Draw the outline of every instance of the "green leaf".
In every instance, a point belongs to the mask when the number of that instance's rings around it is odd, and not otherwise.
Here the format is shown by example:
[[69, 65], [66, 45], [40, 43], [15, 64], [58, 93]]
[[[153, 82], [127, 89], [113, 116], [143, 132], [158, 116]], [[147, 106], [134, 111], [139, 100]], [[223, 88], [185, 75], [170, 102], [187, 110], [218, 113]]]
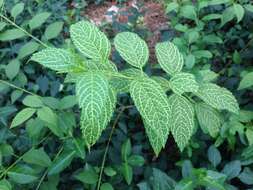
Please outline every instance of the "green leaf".
[[47, 12], [41, 12], [43, 13], [39, 13], [34, 16], [29, 22], [29, 26], [31, 30], [33, 30], [40, 27], [43, 23], [45, 23], [47, 19], [51, 16], [51, 13]]
[[213, 56], [211, 52], [207, 50], [198, 50], [191, 53], [198, 59], [205, 58], [209, 59], [213, 57], [211, 56]]
[[245, 4], [247, 5], [244, 5], [244, 8], [248, 11], [252, 13], [253, 13], [253, 5], [249, 4]]
[[11, 126], [11, 128], [17, 127], [18, 126], [24, 122], [32, 116], [36, 111], [36, 109], [30, 108], [25, 108], [19, 112], [12, 121]]
[[47, 40], [49, 40], [55, 38], [59, 35], [62, 30], [63, 26], [64, 23], [60, 21], [59, 22], [55, 22], [47, 26], [47, 27], [44, 34]]
[[235, 13], [235, 12], [232, 6], [229, 7], [224, 10], [226, 11], [223, 11], [221, 19], [221, 27], [225, 25], [226, 23], [230, 21], [236, 16]]
[[126, 163], [123, 163], [121, 167], [121, 171], [128, 185], [130, 185], [132, 181], [133, 177], [133, 170], [131, 166]]
[[221, 19], [222, 15], [220, 14], [207, 14], [209, 15], [205, 15], [202, 19], [204, 21], [208, 21], [217, 19]]
[[[12, 186], [11, 186], [10, 182], [5, 179], [2, 179], [0, 182], [0, 189], [3, 190], [12, 190]], [[0, 6], [1, 8], [1, 3]]]
[[130, 139], [126, 139], [128, 140], [124, 143], [123, 144], [121, 148], [121, 156], [124, 162], [125, 160], [127, 162], [129, 155], [130, 157], [131, 151], [131, 147], [132, 149]]
[[43, 148], [39, 148], [41, 149], [32, 149], [24, 154], [23, 156], [23, 160], [28, 163], [38, 165], [43, 167], [47, 167], [51, 165], [51, 161], [49, 157], [46, 152], [45, 152]]
[[183, 151], [183, 150], [187, 145], [193, 133], [194, 127], [194, 110], [193, 106], [185, 97], [174, 94], [169, 97], [169, 103], [171, 107], [172, 119], [170, 123], [171, 127], [172, 134], [181, 152]]
[[66, 96], [60, 100], [59, 107], [59, 109], [68, 109], [72, 107], [77, 104], [77, 100], [76, 96], [70, 95], [68, 96]]
[[159, 63], [164, 71], [171, 75], [173, 75], [180, 72], [182, 69], [184, 62], [182, 54], [180, 53], [178, 49], [173, 43], [169, 42], [161, 42], [163, 43], [158, 43], [155, 48], [157, 58]]
[[184, 17], [188, 19], [195, 20], [197, 19], [197, 14], [194, 6], [192, 5], [185, 5], [181, 7], [180, 8], [180, 16]]
[[199, 86], [195, 79], [195, 76], [189, 73], [185, 73], [181, 72], [183, 73], [178, 73], [173, 76], [170, 80], [170, 87], [174, 93], [180, 95], [186, 92], [197, 92], [199, 87]]
[[16, 183], [21, 184], [28, 184], [33, 182], [37, 180], [38, 178], [38, 177], [34, 175], [34, 170], [31, 168], [25, 165], [18, 165], [10, 170], [7, 174], [10, 179]]
[[37, 51], [40, 45], [40, 44], [37, 43], [33, 41], [31, 41], [27, 43], [19, 49], [18, 58], [21, 59], [22, 59], [32, 54], [36, 51]]
[[133, 80], [130, 87], [130, 93], [133, 100], [136, 106], [142, 117], [144, 123], [145, 129], [152, 147], [156, 155], [158, 155], [163, 146], [164, 147], [167, 140], [170, 128], [171, 116], [171, 111], [170, 106], [168, 102], [167, 97], [161, 86], [152, 79], [144, 78], [139, 80]]
[[130, 64], [133, 66], [141, 69], [146, 63], [148, 60], [149, 56], [149, 52], [148, 47], [145, 41], [140, 38], [137, 34], [129, 32], [124, 32], [117, 34], [117, 35], [114, 40], [115, 47], [116, 49], [122, 57], [125, 60]]
[[213, 145], [209, 147], [208, 150], [208, 159], [212, 164], [215, 168], [216, 167], [220, 164], [222, 158], [220, 153], [218, 149], [214, 146]]
[[22, 102], [23, 104], [29, 107], [37, 108], [38, 107], [42, 107], [43, 105], [43, 103], [40, 97], [39, 96], [27, 95]]
[[[152, 168], [152, 179], [151, 183], [152, 187], [152, 190], [175, 190], [174, 188], [176, 183], [173, 179], [168, 176], [167, 174], [160, 170], [155, 168]], [[188, 188], [187, 190], [189, 190]]]
[[8, 25], [4, 22], [1, 22], [0, 20], [0, 31], [1, 31]]
[[108, 58], [110, 54], [111, 50], [111, 46], [109, 41], [105, 34], [100, 31], [95, 25], [89, 22], [85, 21], [81, 21], [77, 23], [72, 25], [71, 24], [70, 31], [71, 38], [74, 44], [81, 53], [88, 58], [99, 61], [102, 63], [106, 61]]
[[61, 137], [63, 136], [63, 131], [60, 127], [58, 123], [58, 118], [54, 111], [48, 107], [43, 107], [39, 109], [37, 113], [39, 119], [43, 121], [46, 125], [56, 136]]
[[103, 183], [100, 188], [100, 190], [114, 190], [113, 186], [109, 183]]
[[253, 172], [250, 168], [246, 167], [243, 171], [238, 177], [243, 183], [249, 185], [253, 185]]
[[169, 12], [173, 11], [177, 12], [179, 10], [177, 10], [179, 6], [178, 3], [174, 2], [172, 2], [166, 5], [166, 13], [171, 13]]
[[239, 85], [238, 90], [241, 90], [249, 88], [253, 86], [253, 72], [250, 72], [248, 73], [242, 77], [242, 78]]
[[109, 85], [108, 81], [104, 75], [98, 73], [88, 72], [82, 75], [77, 82], [76, 87], [76, 93], [79, 101], [79, 105], [82, 109], [81, 120], [81, 129], [85, 140], [88, 147], [92, 146], [98, 139], [110, 120], [113, 113], [116, 102], [116, 95]]
[[142, 156], [136, 155], [132, 155], [127, 159], [129, 160], [127, 160], [130, 165], [135, 166], [139, 166], [140, 167], [141, 165], [142, 167], [145, 162], [144, 158]]
[[75, 153], [75, 151], [70, 151], [72, 152], [64, 152], [60, 154], [56, 160], [54, 160], [49, 169], [48, 174], [49, 175], [53, 175], [58, 174], [70, 165], [71, 162], [74, 157]]
[[79, 180], [85, 184], [96, 184], [98, 180], [98, 176], [94, 169], [93, 168], [89, 168], [89, 169], [82, 170], [82, 171], [74, 175], [74, 179], [75, 178]]
[[253, 127], [249, 128], [247, 128], [246, 132], [246, 136], [249, 143], [249, 145], [253, 145]]
[[196, 113], [198, 120], [200, 126], [204, 133], [208, 133], [213, 137], [215, 138], [219, 134], [222, 122], [221, 119], [220, 113], [216, 110], [210, 106], [204, 103], [197, 103], [195, 106]]
[[152, 76], [151, 79], [155, 81], [162, 87], [165, 92], [168, 92], [166, 91], [170, 90], [170, 84], [168, 80], [163, 77], [157, 76]]
[[68, 72], [72, 70], [75, 67], [73, 66], [77, 66], [79, 64], [77, 62], [79, 61], [75, 55], [68, 51], [63, 49], [55, 48], [48, 48], [32, 55], [31, 60], [32, 60], [39, 63], [44, 66], [56, 71], [64, 72]]
[[111, 177], [116, 175], [117, 173], [113, 168], [109, 167], [105, 167], [104, 172], [106, 175]]
[[195, 94], [200, 98], [204, 101], [204, 102], [213, 107], [217, 109], [222, 110], [224, 109], [237, 114], [239, 111], [239, 106], [235, 98], [232, 93], [225, 88], [223, 88], [215, 84], [209, 83], [205, 83], [200, 86], [199, 91]]
[[237, 18], [237, 22], [240, 22], [242, 19], [244, 15], [244, 11], [245, 13], [244, 9], [240, 4], [234, 3], [233, 6], [235, 14]]
[[17, 16], [23, 12], [24, 8], [24, 3], [19, 3], [15, 5], [11, 10], [11, 15], [15, 20]]
[[11, 80], [16, 77], [16, 76], [19, 72], [20, 68], [20, 63], [18, 59], [13, 59], [15, 60], [11, 60], [7, 66], [6, 65], [5, 72], [7, 77]]
[[187, 55], [187, 57], [185, 59], [185, 65], [187, 69], [192, 69], [194, 67], [195, 63], [195, 56], [191, 54]]
[[27, 35], [24, 32], [18, 29], [10, 29], [5, 31], [1, 33], [0, 34], [0, 41], [9, 41], [19, 39], [24, 37]]
[[228, 179], [228, 180], [232, 179], [236, 177], [240, 174], [241, 170], [241, 162], [237, 160], [233, 160], [235, 161], [228, 162], [224, 167], [222, 171], [222, 173], [226, 174]]
[[203, 38], [203, 42], [208, 43], [206, 44], [211, 44], [215, 43], [222, 44], [223, 42], [223, 40], [218, 36], [214, 34], [209, 34], [211, 35], [205, 35]]

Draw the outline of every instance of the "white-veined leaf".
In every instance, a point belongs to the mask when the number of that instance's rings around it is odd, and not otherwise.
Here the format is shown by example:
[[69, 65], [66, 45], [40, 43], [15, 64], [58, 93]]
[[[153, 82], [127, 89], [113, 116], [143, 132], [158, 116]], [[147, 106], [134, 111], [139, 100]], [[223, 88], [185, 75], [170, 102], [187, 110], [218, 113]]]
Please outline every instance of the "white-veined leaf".
[[105, 62], [108, 58], [110, 54], [111, 50], [111, 46], [109, 41], [105, 34], [100, 31], [95, 25], [89, 22], [85, 21], [81, 21], [77, 23], [72, 25], [71, 24], [70, 31], [71, 38], [74, 44], [81, 53], [85, 56], [94, 60], [100, 61], [101, 63]]
[[158, 83], [163, 89], [166, 93], [169, 89], [170, 91], [170, 83], [166, 78], [159, 76], [154, 76], [150, 78], [152, 79]]
[[173, 75], [180, 72], [182, 69], [184, 62], [182, 54], [180, 53], [178, 49], [173, 43], [169, 42], [161, 42], [163, 43], [158, 43], [155, 48], [158, 61], [161, 66], [162, 69], [168, 73], [168, 74]]
[[173, 91], [175, 93], [179, 95], [180, 95], [186, 92], [197, 92], [199, 87], [199, 86], [195, 79], [195, 76], [189, 73], [182, 73], [184, 72], [176, 74], [171, 78], [170, 83], [170, 87]]
[[68, 72], [72, 70], [74, 67], [78, 65], [78, 61], [75, 55], [68, 51], [63, 49], [55, 48], [48, 48], [34, 54], [33, 55], [30, 59], [39, 63], [44, 66], [56, 71], [64, 72]]
[[76, 86], [76, 93], [79, 101], [79, 105], [82, 109], [81, 120], [81, 129], [86, 143], [88, 147], [92, 146], [97, 140], [100, 136], [103, 130], [107, 125], [113, 113], [116, 101], [116, 95], [112, 89], [110, 88], [109, 83], [106, 77], [99, 73], [87, 72], [82, 75], [78, 80]]
[[138, 68], [142, 68], [146, 63], [148, 60], [149, 56], [149, 52], [148, 47], [145, 41], [140, 38], [137, 34], [129, 32], [123, 32], [121, 33], [120, 33], [115, 37], [114, 42], [116, 49], [122, 57], [125, 60], [130, 64]]
[[192, 104], [185, 97], [174, 94], [169, 97], [169, 103], [171, 107], [172, 115], [172, 120], [170, 123], [173, 136], [181, 152], [182, 152], [188, 143], [193, 133], [194, 129], [194, 108]]
[[211, 135], [209, 136], [215, 137], [217, 136], [220, 130], [221, 126], [221, 117], [219, 112], [210, 106], [204, 103], [197, 103], [195, 106], [196, 113], [198, 120], [200, 126], [204, 133], [208, 133]]
[[170, 128], [169, 128], [171, 120], [171, 111], [169, 103], [166, 95], [162, 88], [158, 83], [151, 79], [145, 78], [137, 80], [133, 80], [130, 85], [130, 93], [137, 108], [141, 115], [143, 119], [144, 125], [150, 142], [156, 155], [158, 155], [163, 146], [164, 147], [167, 140]]
[[235, 113], [238, 113], [239, 109], [239, 106], [235, 98], [232, 93], [225, 88], [223, 88], [215, 84], [210, 83], [206, 83], [201, 85], [196, 95], [204, 101], [204, 102], [213, 107], [220, 110], [224, 109]]

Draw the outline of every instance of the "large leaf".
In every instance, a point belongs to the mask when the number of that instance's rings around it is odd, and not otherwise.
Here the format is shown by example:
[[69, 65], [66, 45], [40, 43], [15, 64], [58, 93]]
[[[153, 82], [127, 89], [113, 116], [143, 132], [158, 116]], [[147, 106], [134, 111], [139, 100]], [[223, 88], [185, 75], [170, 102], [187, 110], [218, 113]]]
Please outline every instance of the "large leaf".
[[221, 126], [221, 117], [219, 112], [210, 106], [204, 103], [199, 103], [195, 105], [195, 108], [199, 124], [203, 131], [206, 133], [208, 132], [212, 137], [216, 137], [218, 134], [220, 130]]
[[178, 49], [173, 43], [169, 42], [164, 42], [162, 43], [158, 43], [155, 48], [158, 61], [164, 71], [166, 71], [168, 74], [173, 75], [180, 72], [182, 70], [183, 64], [183, 57], [181, 53], [180, 53]]
[[172, 120], [170, 123], [173, 136], [181, 152], [182, 151], [188, 143], [193, 133], [194, 127], [194, 110], [193, 106], [185, 97], [174, 94], [169, 97], [169, 103], [171, 107], [172, 113]]
[[130, 88], [130, 94], [133, 99], [135, 104], [143, 119], [148, 137], [156, 155], [158, 155], [160, 151], [165, 145], [170, 130], [169, 125], [171, 121], [171, 113], [170, 106], [167, 99], [166, 95], [162, 88], [158, 83], [151, 79], [143, 78], [144, 79], [135, 80], [131, 83]]
[[87, 146], [89, 147], [95, 143], [100, 136], [103, 129], [105, 128], [111, 117], [115, 106], [116, 100], [116, 95], [112, 89], [110, 88], [109, 83], [105, 76], [101, 74], [91, 72], [87, 72], [80, 77], [77, 83], [76, 88], [76, 93], [79, 101], [79, 105], [82, 109], [81, 120], [81, 127]]
[[123, 58], [125, 60], [130, 64], [138, 68], [142, 68], [146, 63], [148, 60], [149, 54], [148, 47], [144, 40], [141, 39], [137, 34], [129, 32], [123, 32], [121, 33], [120, 33], [115, 37], [114, 42], [116, 49], [120, 54]]
[[70, 52], [66, 50], [62, 49], [54, 48], [48, 48], [34, 54], [33, 55], [30, 59], [39, 63], [44, 66], [56, 71], [65, 72], [71, 71], [74, 67], [78, 65], [78, 60], [76, 56]]
[[215, 84], [209, 83], [205, 83], [200, 86], [199, 90], [196, 94], [196, 95], [209, 105], [213, 107], [221, 110], [223, 109], [236, 113], [238, 113], [239, 109], [239, 106], [235, 98], [232, 93], [225, 88], [220, 87]]
[[85, 21], [81, 21], [77, 23], [72, 25], [71, 24], [70, 31], [71, 38], [74, 44], [81, 53], [87, 57], [96, 60], [103, 62], [107, 60], [110, 54], [111, 48], [110, 43], [105, 34], [100, 31], [95, 25], [89, 22]]
[[170, 87], [173, 91], [175, 93], [179, 95], [183, 94], [185, 92], [197, 92], [199, 87], [198, 84], [195, 79], [194, 75], [193, 75], [189, 73], [178, 73], [173, 76], [170, 81]]

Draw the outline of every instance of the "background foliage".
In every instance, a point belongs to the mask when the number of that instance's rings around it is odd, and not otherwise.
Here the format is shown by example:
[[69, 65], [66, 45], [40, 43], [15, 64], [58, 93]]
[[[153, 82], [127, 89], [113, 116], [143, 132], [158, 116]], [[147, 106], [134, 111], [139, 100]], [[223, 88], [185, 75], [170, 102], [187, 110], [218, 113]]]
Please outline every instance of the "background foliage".
[[[34, 39], [12, 25], [2, 18], [0, 22], [0, 123], [0, 189], [96, 189], [96, 185], [100, 179], [100, 169], [107, 143], [113, 126], [115, 127], [109, 148], [102, 177], [101, 190], [120, 189], [137, 189], [144, 190], [157, 189], [161, 190], [176, 189], [209, 189], [253, 189], [253, 183], [253, 93], [252, 54], [253, 6], [250, 1], [242, 0], [233, 2], [216, 0], [208, 1], [164, 1], [164, 8], [170, 21], [168, 29], [162, 30], [161, 40], [172, 40], [179, 48], [184, 57], [186, 70], [207, 81], [214, 81], [232, 91], [239, 103], [241, 110], [239, 115], [223, 113], [222, 128], [214, 135], [202, 126], [198, 127], [187, 149], [181, 154], [171, 136], [168, 141], [165, 148], [157, 158], [154, 154], [143, 130], [141, 119], [131, 99], [125, 93], [118, 97], [119, 104], [111, 122], [94, 147], [88, 152], [85, 148], [79, 128], [79, 111], [74, 94], [74, 85], [64, 83], [62, 76], [42, 67], [29, 60], [31, 54], [44, 48], [43, 44], [51, 46], [72, 48], [69, 39], [69, 26], [79, 20], [83, 19], [82, 11], [90, 5], [91, 1], [64, 1], [48, 0], [24, 1], [10, 0], [4, 2], [0, 0], [1, 13], [39, 39]], [[140, 21], [143, 15], [135, 9], [129, 9], [132, 13], [128, 23], [120, 23], [116, 18], [112, 24], [105, 24], [100, 28], [113, 37], [120, 31], [134, 31], [145, 39], [151, 34]], [[164, 75], [156, 64], [151, 63], [146, 66], [145, 70], [158, 76]], [[125, 63], [115, 50], [112, 55], [112, 59], [119, 68], [125, 68]], [[24, 89], [32, 93], [27, 93]]]

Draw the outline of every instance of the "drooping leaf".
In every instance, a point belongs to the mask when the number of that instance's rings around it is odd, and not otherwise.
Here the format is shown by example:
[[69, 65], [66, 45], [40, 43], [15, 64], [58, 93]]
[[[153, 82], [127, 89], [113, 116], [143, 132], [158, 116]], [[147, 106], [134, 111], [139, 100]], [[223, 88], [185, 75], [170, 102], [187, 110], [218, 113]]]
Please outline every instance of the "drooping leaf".
[[103, 130], [107, 125], [112, 115], [115, 106], [116, 100], [116, 95], [109, 85], [108, 81], [104, 75], [98, 73], [88, 72], [82, 75], [79, 79], [76, 86], [76, 93], [79, 101], [79, 105], [82, 109], [81, 120], [81, 129], [87, 145], [89, 147], [94, 144], [100, 136]]
[[144, 78], [142, 79], [133, 81], [130, 86], [130, 94], [133, 99], [135, 104], [143, 119], [144, 125], [150, 142], [156, 155], [158, 155], [163, 146], [164, 147], [168, 137], [169, 132], [169, 128], [171, 120], [171, 110], [166, 95], [161, 86], [151, 79]]
[[32, 55], [31, 60], [32, 60], [39, 63], [44, 66], [56, 71], [65, 72], [71, 71], [74, 67], [78, 65], [77, 61], [78, 61], [77, 57], [75, 57], [75, 55], [68, 51], [63, 49], [55, 48], [48, 48]]
[[194, 127], [194, 109], [192, 104], [185, 97], [174, 94], [169, 97], [169, 103], [171, 107], [172, 113], [172, 119], [170, 123], [173, 136], [181, 152], [182, 151], [188, 143], [193, 133]]
[[184, 62], [182, 54], [180, 53], [178, 49], [173, 43], [169, 42], [161, 42], [163, 43], [158, 43], [155, 48], [158, 61], [161, 66], [161, 68], [165, 71], [170, 75], [173, 75], [180, 72], [182, 69]]
[[220, 130], [222, 122], [221, 119], [220, 113], [216, 110], [210, 106], [204, 103], [197, 103], [195, 106], [196, 113], [198, 120], [200, 126], [202, 130], [206, 133], [208, 132], [212, 137], [216, 137], [218, 134]]
[[199, 87], [199, 86], [195, 79], [194, 75], [193, 75], [189, 73], [182, 73], [184, 72], [176, 74], [170, 79], [170, 87], [173, 91], [175, 93], [179, 95], [180, 95], [186, 92], [197, 92]]
[[11, 124], [11, 128], [17, 127], [18, 126], [24, 122], [32, 116], [36, 111], [36, 109], [30, 108], [25, 108], [22, 110], [16, 115]]
[[123, 32], [121, 33], [120, 33], [115, 37], [114, 42], [116, 49], [120, 54], [123, 58], [125, 60], [130, 64], [138, 68], [142, 68], [146, 63], [148, 60], [149, 54], [148, 47], [144, 40], [141, 39], [137, 34], [129, 32]]
[[204, 101], [204, 102], [213, 107], [220, 110], [224, 109], [230, 111], [234, 113], [238, 113], [239, 109], [239, 106], [235, 98], [232, 93], [225, 88], [219, 86], [215, 84], [210, 83], [206, 83], [201, 85], [196, 95]]
[[81, 21], [77, 23], [72, 25], [71, 24], [70, 31], [71, 38], [74, 44], [81, 53], [85, 56], [94, 60], [100, 61], [101, 63], [105, 62], [108, 58], [110, 54], [111, 50], [111, 46], [109, 41], [104, 33], [103, 33], [93, 24], [89, 22], [85, 21]]

